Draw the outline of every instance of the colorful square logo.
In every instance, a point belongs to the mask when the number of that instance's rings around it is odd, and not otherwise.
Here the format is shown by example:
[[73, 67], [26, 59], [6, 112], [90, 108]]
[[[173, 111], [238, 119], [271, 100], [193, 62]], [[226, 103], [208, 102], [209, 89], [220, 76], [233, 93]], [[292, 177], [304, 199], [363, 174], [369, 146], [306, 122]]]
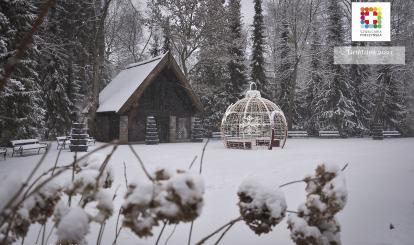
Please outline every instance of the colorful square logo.
[[352, 41], [390, 41], [390, 32], [391, 8], [390, 2], [352, 2]]
[[380, 7], [361, 7], [360, 10], [360, 18], [361, 28], [367, 28], [365, 29], [372, 28], [382, 28], [382, 23], [381, 18], [382, 20], [382, 8]]

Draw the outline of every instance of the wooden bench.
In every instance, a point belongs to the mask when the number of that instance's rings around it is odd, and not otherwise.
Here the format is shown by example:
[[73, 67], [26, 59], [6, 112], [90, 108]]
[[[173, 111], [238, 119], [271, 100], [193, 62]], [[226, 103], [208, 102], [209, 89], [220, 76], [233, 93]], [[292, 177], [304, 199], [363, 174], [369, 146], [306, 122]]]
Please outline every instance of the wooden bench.
[[289, 138], [296, 137], [308, 137], [308, 133], [305, 131], [288, 131], [288, 136]]
[[319, 137], [327, 137], [332, 138], [341, 137], [339, 133], [339, 131], [319, 131]]
[[5, 147], [0, 147], [0, 155], [3, 155], [5, 161], [6, 158], [7, 150], [7, 148]]
[[267, 146], [267, 147], [269, 146], [271, 141], [269, 140], [271, 139], [256, 139], [256, 146]]
[[221, 132], [212, 132], [211, 134], [211, 138], [214, 139], [221, 139]]
[[89, 137], [88, 139], [87, 137], [87, 141], [88, 145], [93, 145], [91, 144], [95, 145], [96, 141], [93, 137]]
[[383, 137], [400, 137], [401, 135], [401, 133], [397, 131], [383, 131]]
[[251, 141], [234, 140], [229, 140], [225, 143], [227, 144], [227, 148], [242, 149], [252, 149], [252, 146]]
[[58, 136], [60, 137], [56, 137], [57, 145], [57, 149], [61, 148], [62, 149], [66, 149], [66, 146], [70, 144], [70, 137], [64, 136]]
[[16, 140], [10, 141], [13, 149], [12, 156], [13, 157], [15, 153], [20, 153], [20, 155], [22, 155], [24, 151], [37, 150], [38, 155], [41, 149], [45, 149], [47, 148], [47, 144], [43, 143], [39, 143], [39, 140], [37, 139], [25, 139], [23, 140]]

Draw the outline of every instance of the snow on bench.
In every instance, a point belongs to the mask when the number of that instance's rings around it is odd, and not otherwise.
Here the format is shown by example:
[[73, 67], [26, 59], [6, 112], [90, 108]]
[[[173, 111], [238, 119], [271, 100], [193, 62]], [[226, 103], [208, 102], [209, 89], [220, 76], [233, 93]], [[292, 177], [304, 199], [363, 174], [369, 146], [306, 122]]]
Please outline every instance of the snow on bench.
[[397, 131], [383, 131], [383, 136], [386, 137], [397, 137], [401, 136], [401, 133]]
[[234, 140], [230, 139], [232, 140], [226, 140], [227, 148], [240, 149], [252, 149], [252, 142], [249, 140]]
[[212, 132], [211, 134], [211, 138], [214, 139], [221, 139], [221, 132]]
[[308, 137], [308, 133], [305, 131], [288, 131], [288, 136], [289, 138], [296, 137]]
[[88, 145], [93, 145], [91, 144], [95, 145], [96, 141], [93, 137], [88, 137], [87, 140]]
[[0, 147], [0, 155], [3, 155], [5, 161], [6, 158], [7, 150], [7, 148], [5, 147]]
[[37, 139], [25, 139], [23, 140], [16, 140], [10, 141], [13, 149], [12, 156], [13, 158], [15, 152], [16, 153], [20, 153], [21, 156], [23, 153], [23, 151], [33, 150], [37, 150], [38, 152], [37, 151], [38, 155], [41, 149], [45, 149], [47, 148], [47, 144], [43, 143], [39, 143], [39, 140]]
[[56, 137], [57, 143], [57, 149], [62, 148], [60, 149], [65, 149], [67, 144], [68, 146], [70, 143], [69, 137], [65, 136], [58, 136], [60, 137]]
[[319, 137], [340, 137], [339, 131], [319, 131]]

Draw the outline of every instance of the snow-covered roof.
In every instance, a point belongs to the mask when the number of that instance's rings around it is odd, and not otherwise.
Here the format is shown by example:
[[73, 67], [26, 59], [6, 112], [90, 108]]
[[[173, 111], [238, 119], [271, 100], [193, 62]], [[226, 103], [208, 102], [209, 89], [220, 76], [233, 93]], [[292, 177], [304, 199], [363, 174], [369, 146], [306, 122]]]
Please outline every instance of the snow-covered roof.
[[99, 106], [96, 112], [118, 112], [121, 108], [138, 88], [161, 61], [168, 53], [167, 53], [142, 62], [130, 64], [123, 70], [101, 91], [99, 95]]

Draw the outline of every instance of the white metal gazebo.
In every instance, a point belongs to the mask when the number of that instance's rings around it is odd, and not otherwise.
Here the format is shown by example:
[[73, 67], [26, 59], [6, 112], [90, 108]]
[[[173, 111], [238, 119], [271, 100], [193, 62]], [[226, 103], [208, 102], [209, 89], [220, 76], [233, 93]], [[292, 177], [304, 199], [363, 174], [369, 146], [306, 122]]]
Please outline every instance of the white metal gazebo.
[[252, 85], [244, 98], [229, 106], [224, 114], [221, 125], [221, 133], [224, 144], [227, 148], [246, 149], [257, 149], [259, 148], [272, 149], [272, 147], [279, 147], [283, 148], [285, 144], [287, 136], [287, 126], [286, 119], [282, 110], [274, 103], [262, 97], [258, 90], [252, 90]]

